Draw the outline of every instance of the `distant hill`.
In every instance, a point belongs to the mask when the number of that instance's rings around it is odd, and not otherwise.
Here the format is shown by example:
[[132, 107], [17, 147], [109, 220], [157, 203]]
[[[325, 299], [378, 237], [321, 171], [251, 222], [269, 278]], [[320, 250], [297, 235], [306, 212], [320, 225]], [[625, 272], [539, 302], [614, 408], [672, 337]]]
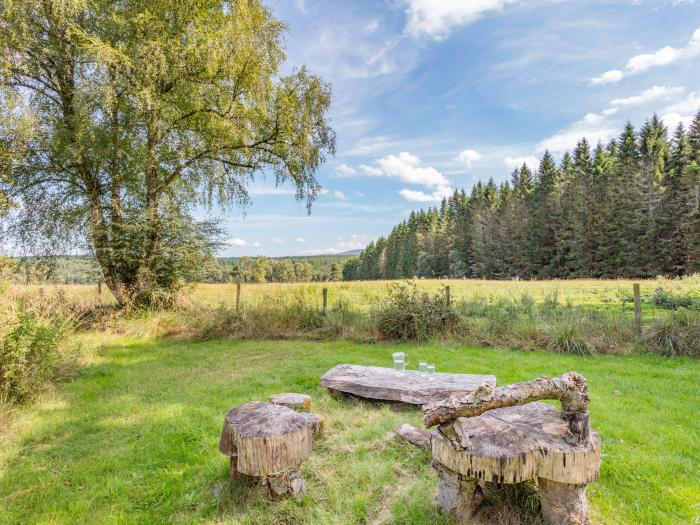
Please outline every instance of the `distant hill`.
[[353, 249], [355, 250], [352, 250], [341, 252], [337, 255], [348, 256], [356, 256], [362, 253], [363, 249]]

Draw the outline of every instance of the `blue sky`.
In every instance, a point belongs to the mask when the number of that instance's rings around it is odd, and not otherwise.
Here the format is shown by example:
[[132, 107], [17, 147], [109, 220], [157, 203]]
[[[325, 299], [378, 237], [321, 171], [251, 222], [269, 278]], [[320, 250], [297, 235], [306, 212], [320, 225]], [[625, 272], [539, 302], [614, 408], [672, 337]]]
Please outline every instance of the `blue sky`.
[[700, 1], [494, 0], [277, 0], [267, 4], [290, 27], [287, 36], [288, 66], [305, 64], [333, 85], [334, 98], [331, 117], [338, 141], [337, 153], [317, 173], [324, 190], [308, 216], [304, 205], [295, 201], [292, 189], [259, 179], [251, 188], [252, 205], [221, 217], [231, 239], [221, 255], [289, 255], [334, 253], [363, 247], [371, 240], [385, 234], [412, 210], [433, 205], [455, 188], [470, 188], [479, 180], [506, 180], [516, 165], [535, 162], [546, 148], [558, 156], [584, 135], [594, 142], [616, 135], [628, 119], [638, 126], [655, 111], [673, 128], [700, 109]]

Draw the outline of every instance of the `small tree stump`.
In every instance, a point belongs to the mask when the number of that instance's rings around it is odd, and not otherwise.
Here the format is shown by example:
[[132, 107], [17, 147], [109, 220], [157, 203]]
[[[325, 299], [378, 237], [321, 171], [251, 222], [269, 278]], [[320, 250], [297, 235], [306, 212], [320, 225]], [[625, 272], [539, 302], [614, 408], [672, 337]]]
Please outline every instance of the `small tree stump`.
[[279, 405], [295, 410], [310, 411], [312, 404], [312, 398], [308, 395], [296, 393], [282, 393], [270, 397], [270, 402]]
[[305, 492], [305, 482], [298, 468], [311, 454], [315, 426], [320, 426], [319, 420], [312, 414], [302, 414], [280, 405], [258, 402], [248, 402], [232, 410], [226, 415], [218, 449], [230, 457], [231, 476], [233, 480], [241, 480], [247, 477], [268, 496], [276, 497], [289, 493], [297, 499]]

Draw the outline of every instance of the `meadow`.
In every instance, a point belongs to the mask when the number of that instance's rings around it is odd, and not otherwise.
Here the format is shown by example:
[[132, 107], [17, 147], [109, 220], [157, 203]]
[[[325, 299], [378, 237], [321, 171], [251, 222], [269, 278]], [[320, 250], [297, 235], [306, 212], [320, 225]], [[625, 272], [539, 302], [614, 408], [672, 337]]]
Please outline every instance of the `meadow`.
[[[395, 346], [354, 344], [346, 342], [215, 341], [197, 343], [90, 335], [80, 337], [86, 349], [80, 378], [40, 398], [33, 409], [16, 412], [10, 428], [2, 433], [0, 452], [0, 523], [219, 523], [242, 524], [447, 524], [433, 503], [437, 482], [427, 453], [397, 441], [392, 432], [403, 422], [420, 423], [420, 412], [411, 408], [393, 409], [389, 406], [330, 396], [318, 385], [321, 374], [339, 362], [388, 365]], [[699, 519], [700, 469], [700, 405], [692, 402], [700, 376], [700, 362], [686, 358], [670, 359], [653, 356], [605, 356], [585, 357], [441, 345], [409, 345], [404, 348], [413, 362], [422, 357], [435, 362], [440, 371], [494, 373], [502, 385], [575, 369], [586, 376], [590, 384], [592, 422], [603, 438], [602, 479], [588, 487], [595, 524], [680, 524]], [[312, 456], [302, 467], [310, 491], [300, 502], [285, 500], [273, 503], [249, 498], [248, 490], [228, 483], [228, 460], [216, 450], [224, 412], [243, 401], [261, 400], [282, 391], [303, 391], [314, 396], [315, 409], [327, 422]]]
[[[700, 405], [695, 402], [700, 373], [697, 299], [700, 277], [642, 282], [643, 333], [635, 335], [631, 281], [546, 281], [418, 280], [412, 283], [374, 282], [242, 285], [240, 311], [235, 308], [236, 285], [199, 285], [190, 289], [176, 308], [165, 310], [116, 310], [106, 288], [99, 297], [96, 286], [14, 286], [3, 292], [0, 314], [0, 369], [17, 356], [47, 352], [40, 379], [29, 373], [37, 363], [17, 361], [12, 373], [26, 373], [21, 403], [0, 402], [0, 523], [162, 523], [299, 524], [448, 524], [435, 505], [436, 478], [427, 453], [399, 442], [393, 433], [402, 422], [421, 424], [418, 410], [331, 397], [318, 385], [321, 374], [339, 362], [390, 366], [390, 356], [401, 340], [413, 367], [420, 358], [437, 363], [438, 371], [495, 374], [500, 386], [575, 369], [589, 380], [592, 424], [604, 439], [601, 479], [589, 487], [594, 524], [674, 524], [700, 521]], [[263, 502], [228, 480], [228, 463], [216, 447], [224, 413], [235, 405], [288, 390], [313, 394], [316, 411], [325, 418], [326, 426], [303, 470], [310, 492], [300, 501]], [[528, 511], [522, 518], [510, 511], [497, 519], [504, 524], [540, 524], [533, 498], [520, 495], [516, 507]], [[322, 313], [322, 288], [328, 288], [328, 313]], [[72, 323], [75, 330], [65, 337], [55, 332]], [[444, 286], [450, 286], [452, 307], [446, 307]]]

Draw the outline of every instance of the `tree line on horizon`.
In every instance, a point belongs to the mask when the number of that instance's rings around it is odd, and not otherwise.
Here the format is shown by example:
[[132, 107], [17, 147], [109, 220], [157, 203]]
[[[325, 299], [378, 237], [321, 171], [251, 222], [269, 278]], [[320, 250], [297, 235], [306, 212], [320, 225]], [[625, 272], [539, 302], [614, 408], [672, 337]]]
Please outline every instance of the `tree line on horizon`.
[[438, 207], [413, 212], [387, 235], [369, 244], [361, 254], [343, 265], [344, 280], [364, 280], [421, 277], [525, 278], [531, 279], [679, 276], [700, 272], [700, 115], [699, 111], [687, 130], [680, 123], [671, 137], [661, 119], [655, 115], [637, 132], [629, 122], [620, 135], [606, 144], [599, 143], [594, 147], [584, 138], [557, 163], [549, 152], [545, 152], [535, 172], [525, 165], [513, 172], [510, 181], [498, 184], [492, 179], [477, 183], [470, 192], [457, 190]]

